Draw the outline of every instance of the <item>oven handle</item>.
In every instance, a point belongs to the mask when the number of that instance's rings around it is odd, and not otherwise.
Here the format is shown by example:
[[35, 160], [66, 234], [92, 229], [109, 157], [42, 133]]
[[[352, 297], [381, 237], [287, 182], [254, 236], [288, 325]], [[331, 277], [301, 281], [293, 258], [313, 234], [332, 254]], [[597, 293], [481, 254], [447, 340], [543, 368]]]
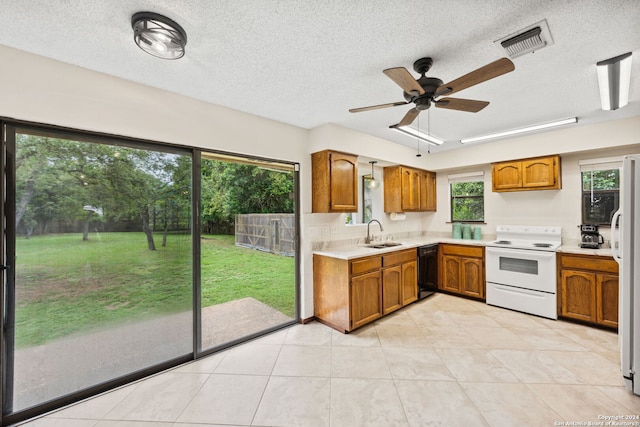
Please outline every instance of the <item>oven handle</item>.
[[536, 260], [545, 259], [550, 259], [555, 257], [556, 253], [555, 251], [543, 251], [531, 250], [511, 249], [507, 249], [492, 247], [486, 247], [486, 255], [501, 256], [509, 257], [520, 256], [526, 259], [532, 259]]

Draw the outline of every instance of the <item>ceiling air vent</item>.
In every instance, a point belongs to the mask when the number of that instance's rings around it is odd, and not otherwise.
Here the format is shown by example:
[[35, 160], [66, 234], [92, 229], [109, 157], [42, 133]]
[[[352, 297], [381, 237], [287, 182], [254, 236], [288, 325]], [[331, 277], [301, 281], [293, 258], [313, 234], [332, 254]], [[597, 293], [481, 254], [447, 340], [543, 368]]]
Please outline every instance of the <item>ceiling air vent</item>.
[[511, 34], [496, 41], [506, 52], [510, 58], [515, 58], [541, 49], [554, 43], [553, 42], [545, 19], [541, 22], [534, 24], [515, 33]]

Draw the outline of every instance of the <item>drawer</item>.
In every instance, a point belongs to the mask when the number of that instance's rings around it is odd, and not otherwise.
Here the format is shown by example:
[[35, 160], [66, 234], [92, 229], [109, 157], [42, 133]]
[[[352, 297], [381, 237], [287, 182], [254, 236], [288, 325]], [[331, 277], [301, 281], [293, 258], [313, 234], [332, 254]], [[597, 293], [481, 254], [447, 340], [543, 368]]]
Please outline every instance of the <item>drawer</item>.
[[440, 249], [444, 255], [455, 255], [468, 257], [472, 257], [483, 258], [483, 247], [479, 246], [454, 245], [446, 244], [441, 244]]
[[567, 255], [563, 254], [561, 257], [561, 267], [566, 268], [579, 269], [597, 272], [618, 274], [619, 267], [617, 262], [613, 258], [592, 256], [587, 255], [583, 256]]
[[350, 262], [351, 275], [356, 275], [379, 269], [381, 268], [382, 264], [382, 258], [378, 256], [376, 257], [366, 258], [354, 260]]
[[412, 249], [410, 250], [405, 250], [389, 253], [383, 255], [383, 267], [399, 264], [417, 260], [417, 249]]

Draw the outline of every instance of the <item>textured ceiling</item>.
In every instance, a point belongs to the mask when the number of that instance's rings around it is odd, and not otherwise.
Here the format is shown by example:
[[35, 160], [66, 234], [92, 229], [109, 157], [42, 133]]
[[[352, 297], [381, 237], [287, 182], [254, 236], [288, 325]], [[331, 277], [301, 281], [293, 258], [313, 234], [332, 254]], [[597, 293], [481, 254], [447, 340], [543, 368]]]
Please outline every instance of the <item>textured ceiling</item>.
[[[428, 55], [435, 60], [429, 75], [447, 82], [506, 55], [494, 41], [546, 18], [554, 44], [537, 52], [514, 59], [516, 71], [457, 93], [456, 97], [491, 101], [489, 106], [477, 114], [434, 108], [420, 114], [420, 128], [448, 142], [432, 152], [461, 147], [459, 139], [574, 116], [579, 117], [580, 125], [640, 115], [640, 0], [525, 1], [521, 0], [215, 0], [32, 0], [26, 1], [0, 0], [0, 44], [12, 47], [231, 108], [305, 128], [332, 123], [413, 147], [416, 140], [387, 129], [401, 119], [410, 105], [353, 114], [347, 109], [403, 100], [402, 91], [381, 70], [402, 65], [411, 71], [414, 60]], [[130, 21], [132, 13], [146, 10], [166, 15], [180, 24], [188, 33], [187, 55], [178, 61], [165, 61], [146, 54], [134, 45]], [[616, 111], [601, 111], [595, 62], [631, 51], [634, 57], [629, 105]]]

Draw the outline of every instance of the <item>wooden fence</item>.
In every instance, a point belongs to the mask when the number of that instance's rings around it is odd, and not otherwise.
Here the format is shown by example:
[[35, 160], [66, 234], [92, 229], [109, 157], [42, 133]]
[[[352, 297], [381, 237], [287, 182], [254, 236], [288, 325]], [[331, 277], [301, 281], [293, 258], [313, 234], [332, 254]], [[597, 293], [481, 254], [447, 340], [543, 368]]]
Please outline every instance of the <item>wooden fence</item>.
[[243, 246], [286, 256], [293, 256], [295, 252], [294, 238], [295, 226], [294, 214], [238, 214], [235, 219], [235, 242], [236, 246]]

